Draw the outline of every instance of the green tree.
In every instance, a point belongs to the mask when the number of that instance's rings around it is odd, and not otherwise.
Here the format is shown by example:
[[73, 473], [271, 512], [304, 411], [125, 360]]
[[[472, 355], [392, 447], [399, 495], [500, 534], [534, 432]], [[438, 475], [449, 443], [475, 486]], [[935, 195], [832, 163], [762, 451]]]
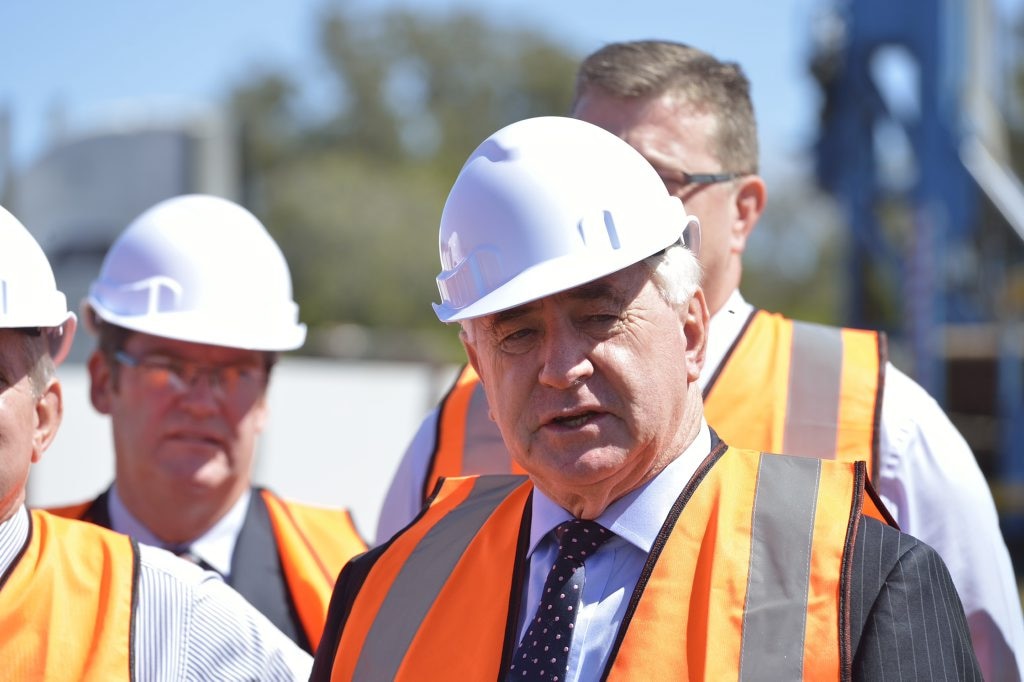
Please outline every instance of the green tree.
[[267, 223], [290, 261], [303, 319], [312, 327], [315, 351], [317, 334], [339, 323], [362, 325], [390, 341], [370, 344], [370, 353], [401, 357], [462, 358], [454, 332], [438, 324], [429, 303], [439, 298], [433, 283], [437, 270], [437, 228], [445, 197], [463, 161], [480, 141], [502, 126], [529, 116], [563, 114], [568, 110], [577, 58], [537, 31], [494, 27], [470, 12], [437, 17], [399, 9], [360, 16], [335, 8], [320, 17], [319, 42], [335, 95], [319, 118], [310, 122], [301, 112], [302, 83], [282, 73], [264, 75], [237, 88], [232, 100], [237, 120], [241, 122], [246, 201]]

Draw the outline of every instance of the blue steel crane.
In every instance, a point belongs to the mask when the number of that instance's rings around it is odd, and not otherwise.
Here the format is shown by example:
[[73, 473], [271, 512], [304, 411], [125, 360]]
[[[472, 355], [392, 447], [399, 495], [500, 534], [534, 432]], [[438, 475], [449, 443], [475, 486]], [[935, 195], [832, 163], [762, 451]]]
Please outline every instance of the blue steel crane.
[[[815, 163], [819, 184], [836, 198], [848, 230], [846, 324], [885, 330], [909, 351], [914, 377], [948, 410], [988, 414], [989, 436], [977, 429], [964, 431], [976, 452], [989, 450], [985, 464], [999, 505], [1008, 543], [1024, 541], [1024, 397], [1022, 315], [1006, 291], [1015, 276], [1024, 270], [1024, 191], [1006, 161], [1005, 135], [992, 100], [990, 82], [994, 37], [991, 8], [985, 0], [850, 0], [837, 4], [819, 22], [811, 68], [822, 89], [823, 100]], [[957, 363], [971, 360], [969, 372], [957, 371]]]

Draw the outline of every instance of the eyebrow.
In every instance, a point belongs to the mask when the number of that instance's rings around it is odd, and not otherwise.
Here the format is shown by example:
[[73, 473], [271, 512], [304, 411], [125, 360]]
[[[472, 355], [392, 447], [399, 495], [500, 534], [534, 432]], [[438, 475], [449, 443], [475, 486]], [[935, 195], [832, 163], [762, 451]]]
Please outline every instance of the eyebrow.
[[612, 299], [618, 301], [621, 297], [616, 289], [604, 280], [597, 280], [597, 281], [586, 283], [566, 292], [563, 292], [561, 295], [572, 300], [589, 301], [603, 299]]

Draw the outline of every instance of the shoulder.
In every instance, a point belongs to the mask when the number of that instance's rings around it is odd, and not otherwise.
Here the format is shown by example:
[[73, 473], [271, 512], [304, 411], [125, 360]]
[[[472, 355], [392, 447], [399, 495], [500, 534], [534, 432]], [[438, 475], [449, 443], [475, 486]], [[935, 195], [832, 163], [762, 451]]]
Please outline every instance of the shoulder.
[[381, 556], [392, 543], [388, 542], [353, 558], [343, 568], [336, 582], [331, 598], [322, 637], [317, 650], [311, 679], [329, 679], [340, 640], [354, 603], [367, 577]]
[[920, 680], [940, 675], [962, 680], [981, 679], [962, 606], [945, 565], [935, 550], [919, 540], [870, 518], [861, 518], [851, 564], [848, 606], [855, 679], [878, 679], [910, 670], [916, 671], [909, 676]]
[[[929, 505], [934, 513], [945, 514], [959, 506], [959, 515], [979, 504], [991, 506], [991, 495], [971, 448], [941, 407], [923, 388], [889, 363], [886, 368], [885, 386], [882, 401], [879, 449], [880, 455], [878, 489], [887, 502], [898, 508], [906, 504], [902, 499], [930, 499]], [[907, 520], [898, 512], [898, 520], [902, 523]], [[910, 527], [911, 532], [917, 532], [916, 527]]]
[[[889, 449], [900, 450], [909, 447], [914, 440], [928, 437], [931, 431], [940, 431], [955, 430], [945, 413], [932, 396], [919, 384], [891, 363], [887, 363], [885, 369], [881, 413], [882, 440], [888, 442]], [[883, 450], [887, 444], [883, 442]]]

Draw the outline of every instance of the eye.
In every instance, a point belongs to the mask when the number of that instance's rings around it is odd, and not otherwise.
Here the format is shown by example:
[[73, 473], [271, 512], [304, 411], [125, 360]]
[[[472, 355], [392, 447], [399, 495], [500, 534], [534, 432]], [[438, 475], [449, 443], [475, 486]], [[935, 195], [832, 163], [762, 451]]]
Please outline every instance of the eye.
[[614, 322], [618, 320], [618, 316], [614, 314], [608, 313], [600, 313], [596, 314], [590, 315], [588, 319], [593, 322], [598, 323], [605, 323]]
[[500, 336], [499, 346], [504, 352], [515, 354], [527, 351], [533, 343], [536, 337], [536, 330], [524, 327], [516, 329]]

